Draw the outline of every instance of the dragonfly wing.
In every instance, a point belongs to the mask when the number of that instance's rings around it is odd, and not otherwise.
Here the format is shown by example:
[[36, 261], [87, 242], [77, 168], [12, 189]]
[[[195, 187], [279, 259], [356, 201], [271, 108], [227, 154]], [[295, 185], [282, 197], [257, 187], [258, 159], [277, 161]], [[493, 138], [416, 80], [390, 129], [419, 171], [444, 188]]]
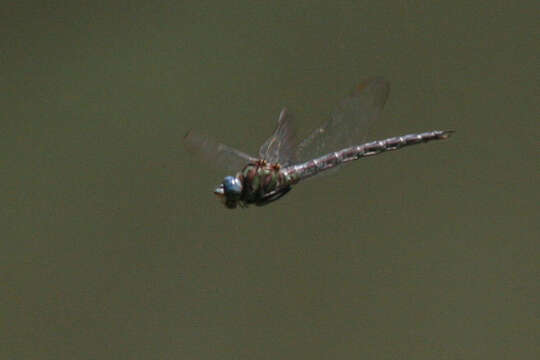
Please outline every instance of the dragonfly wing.
[[378, 118], [385, 104], [389, 94], [390, 88], [389, 82], [380, 77], [373, 77], [362, 81], [358, 86], [354, 88], [350, 95], [341, 101], [332, 113], [331, 117], [328, 121], [311, 133], [303, 142], [298, 145], [297, 152], [297, 158], [301, 161], [306, 161], [316, 157], [354, 145], [359, 145], [364, 141], [370, 124]]
[[251, 156], [224, 144], [219, 143], [207, 136], [199, 134], [193, 131], [189, 131], [184, 138], [184, 144], [187, 150], [200, 156], [205, 162], [227, 171], [231, 174], [233, 174], [242, 169], [247, 163], [256, 161], [257, 159]]
[[283, 108], [278, 119], [278, 123], [276, 128], [271, 137], [268, 138], [260, 148], [259, 153], [260, 158], [268, 161], [272, 163], [278, 163], [284, 166], [290, 165], [295, 160], [294, 158], [296, 142], [296, 138], [292, 123], [292, 116], [287, 108]]

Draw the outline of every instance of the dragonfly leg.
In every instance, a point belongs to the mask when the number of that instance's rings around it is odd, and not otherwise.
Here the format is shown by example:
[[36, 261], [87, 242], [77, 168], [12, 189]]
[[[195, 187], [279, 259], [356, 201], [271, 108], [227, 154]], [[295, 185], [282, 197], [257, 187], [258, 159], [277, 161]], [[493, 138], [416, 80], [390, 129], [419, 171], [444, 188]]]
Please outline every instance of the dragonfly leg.
[[257, 207], [258, 206], [263, 206], [268, 204], [276, 200], [277, 200], [289, 192], [289, 191], [293, 188], [289, 186], [287, 187], [278, 189], [273, 191], [266, 194], [260, 199], [256, 202]]

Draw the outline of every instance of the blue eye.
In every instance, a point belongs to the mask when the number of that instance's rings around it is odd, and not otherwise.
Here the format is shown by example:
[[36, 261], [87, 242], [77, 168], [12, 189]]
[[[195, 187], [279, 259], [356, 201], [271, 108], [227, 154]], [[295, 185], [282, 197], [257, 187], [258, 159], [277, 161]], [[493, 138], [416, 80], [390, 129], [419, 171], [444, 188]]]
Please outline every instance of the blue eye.
[[243, 188], [242, 184], [238, 178], [232, 176], [229, 176], [225, 177], [222, 184], [223, 184], [223, 188], [224, 194], [227, 198], [232, 200], [235, 199], [239, 199], [242, 193], [242, 188]]

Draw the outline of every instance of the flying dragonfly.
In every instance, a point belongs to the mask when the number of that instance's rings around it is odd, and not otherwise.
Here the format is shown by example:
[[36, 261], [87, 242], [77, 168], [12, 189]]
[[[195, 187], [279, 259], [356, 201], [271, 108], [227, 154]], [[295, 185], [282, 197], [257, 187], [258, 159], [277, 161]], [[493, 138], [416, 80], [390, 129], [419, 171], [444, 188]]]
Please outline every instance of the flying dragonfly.
[[416, 144], [446, 139], [452, 134], [453, 130], [437, 130], [388, 138], [381, 140], [363, 143], [368, 126], [379, 117], [389, 95], [390, 85], [386, 80], [380, 77], [372, 77], [361, 82], [346, 98], [341, 101], [332, 113], [330, 119], [321, 126], [317, 128], [303, 141], [297, 141], [292, 124], [292, 116], [286, 107], [280, 113], [275, 131], [260, 147], [258, 157], [254, 157], [238, 150], [191, 131], [185, 137], [185, 143], [188, 148], [235, 174], [226, 176], [214, 191], [227, 208], [233, 209], [238, 206], [245, 207], [251, 204], [262, 206], [274, 202], [289, 192], [293, 186], [303, 180], [351, 161]]

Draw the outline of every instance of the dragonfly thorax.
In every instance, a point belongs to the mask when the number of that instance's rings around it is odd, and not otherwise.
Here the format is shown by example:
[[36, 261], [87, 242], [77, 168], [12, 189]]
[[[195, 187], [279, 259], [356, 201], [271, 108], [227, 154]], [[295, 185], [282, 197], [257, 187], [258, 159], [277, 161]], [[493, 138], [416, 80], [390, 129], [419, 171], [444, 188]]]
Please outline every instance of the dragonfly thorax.
[[264, 205], [280, 197], [290, 190], [286, 180], [280, 170], [279, 164], [272, 164], [262, 160], [258, 160], [248, 164], [235, 176], [229, 176], [225, 177], [221, 184], [215, 189], [214, 193], [220, 197], [226, 207], [233, 209], [239, 205], [243, 207], [250, 204]]

